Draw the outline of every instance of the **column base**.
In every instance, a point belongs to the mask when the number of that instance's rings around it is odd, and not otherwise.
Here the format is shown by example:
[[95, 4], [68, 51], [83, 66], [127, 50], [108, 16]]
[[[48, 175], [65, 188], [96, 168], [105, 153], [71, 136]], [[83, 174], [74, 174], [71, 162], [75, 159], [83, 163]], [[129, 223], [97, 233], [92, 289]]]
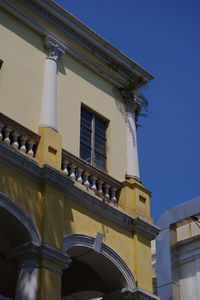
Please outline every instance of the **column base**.
[[61, 170], [62, 152], [62, 137], [55, 130], [48, 127], [43, 127], [39, 128], [39, 134], [41, 137], [36, 153], [36, 157], [39, 161], [39, 163], [43, 164], [47, 164], [54, 168]]
[[139, 177], [132, 175], [130, 175], [126, 174], [125, 177], [127, 179], [133, 179], [141, 183], [142, 183], [141, 179]]

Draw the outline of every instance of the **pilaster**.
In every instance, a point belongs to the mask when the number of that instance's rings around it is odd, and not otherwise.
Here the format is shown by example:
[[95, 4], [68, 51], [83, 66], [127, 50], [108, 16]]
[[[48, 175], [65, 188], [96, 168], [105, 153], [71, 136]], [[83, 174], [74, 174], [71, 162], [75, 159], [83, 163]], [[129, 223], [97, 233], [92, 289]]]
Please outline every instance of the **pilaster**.
[[118, 203], [121, 208], [126, 212], [135, 217], [141, 217], [148, 221], [153, 223], [153, 221], [150, 215], [150, 200], [151, 192], [143, 185], [137, 180], [132, 178], [129, 178], [123, 182], [121, 192], [120, 194]]
[[38, 159], [41, 164], [47, 164], [56, 169], [61, 170], [61, 164], [62, 158], [61, 160], [62, 154], [62, 136], [60, 135], [55, 131], [47, 127], [40, 127], [38, 133], [40, 136], [40, 141], [37, 150], [36, 154], [36, 158]]
[[[135, 217], [138, 217], [138, 219], [145, 219], [149, 225], [149, 223], [153, 223], [152, 219], [150, 215], [150, 197], [151, 193], [136, 179], [130, 178], [123, 182], [123, 186], [120, 195], [118, 204], [124, 211]], [[137, 282], [137, 286], [151, 293], [152, 291], [152, 272], [151, 249], [151, 241], [152, 237], [144, 234], [143, 230], [135, 230], [133, 236], [133, 242], [134, 248], [133, 253], [133, 274]]]

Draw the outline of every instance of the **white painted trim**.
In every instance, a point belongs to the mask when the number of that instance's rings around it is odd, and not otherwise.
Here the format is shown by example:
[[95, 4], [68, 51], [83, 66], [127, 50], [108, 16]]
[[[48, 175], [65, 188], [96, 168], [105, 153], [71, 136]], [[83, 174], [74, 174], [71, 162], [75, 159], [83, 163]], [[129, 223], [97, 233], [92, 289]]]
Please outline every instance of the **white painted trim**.
[[129, 178], [134, 178], [138, 179], [140, 178], [139, 167], [138, 153], [137, 144], [136, 124], [135, 121], [135, 113], [130, 111], [127, 111], [126, 114], [126, 140], [127, 158], [127, 162], [126, 177]]
[[64, 54], [67, 48], [56, 40], [50, 36], [48, 36], [44, 39], [44, 43], [47, 51], [47, 57], [45, 61], [45, 69], [43, 89], [42, 102], [41, 116], [40, 127], [46, 126], [56, 131], [57, 131], [57, 63], [60, 56]]
[[40, 244], [42, 240], [39, 230], [28, 214], [20, 207], [13, 201], [2, 193], [0, 191], [0, 207], [1, 207], [7, 211], [17, 219], [23, 227], [25, 227], [28, 232], [30, 236], [31, 242], [36, 243], [34, 244], [39, 245]]
[[[123, 276], [127, 284], [126, 288], [134, 289], [136, 286], [136, 282], [134, 277], [132, 273], [126, 264], [120, 256], [112, 249], [108, 246], [105, 244], [103, 242], [100, 250], [99, 253], [106, 257], [109, 260], [116, 266], [119, 271]], [[84, 246], [88, 248], [93, 249], [95, 248], [95, 238], [82, 234], [70, 234], [63, 237], [63, 251], [65, 252], [72, 247], [79, 246]]]

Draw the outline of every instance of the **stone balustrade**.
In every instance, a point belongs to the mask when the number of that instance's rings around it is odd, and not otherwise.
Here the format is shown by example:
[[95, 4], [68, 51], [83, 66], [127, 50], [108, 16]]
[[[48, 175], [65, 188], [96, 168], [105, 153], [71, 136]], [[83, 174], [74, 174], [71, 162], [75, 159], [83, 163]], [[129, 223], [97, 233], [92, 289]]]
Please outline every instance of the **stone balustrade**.
[[117, 203], [117, 192], [122, 186], [121, 182], [118, 181], [104, 172], [100, 170], [81, 159], [77, 157], [65, 150], [62, 150], [62, 169], [65, 174], [72, 180], [81, 184], [87, 188], [88, 190], [92, 190], [95, 194], [103, 199], [108, 202]]
[[6, 144], [10, 145], [16, 149], [18, 149], [32, 157], [34, 157], [36, 152], [37, 147], [40, 139], [40, 136], [16, 122], [4, 115], [4, 114], [0, 113], [0, 140], [4, 142]]

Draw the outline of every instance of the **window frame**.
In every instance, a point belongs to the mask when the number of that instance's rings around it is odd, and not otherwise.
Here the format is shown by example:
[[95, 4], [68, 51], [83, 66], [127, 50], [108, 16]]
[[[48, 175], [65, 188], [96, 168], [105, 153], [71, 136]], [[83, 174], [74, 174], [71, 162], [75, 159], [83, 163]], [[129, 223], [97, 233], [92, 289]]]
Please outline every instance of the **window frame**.
[[[86, 105], [82, 103], [81, 102], [80, 111], [80, 135], [79, 152], [79, 157], [85, 161], [80, 155], [81, 155], [80, 151], [81, 147], [81, 144], [91, 150], [91, 162], [88, 162], [89, 164], [98, 169], [106, 173], [107, 173], [107, 169], [108, 149], [108, 134], [109, 120]], [[81, 140], [81, 128], [82, 126], [86, 128], [91, 131], [91, 142], [90, 146], [89, 146], [82, 141]], [[96, 134], [105, 140], [105, 154], [103, 155], [102, 153], [95, 149], [95, 136]], [[105, 137], [95, 131], [95, 117], [97, 117], [105, 123]], [[81, 123], [81, 117], [82, 109], [86, 110], [87, 112], [91, 114], [91, 129], [84, 124]], [[99, 167], [95, 166], [95, 152], [99, 155], [104, 158], [104, 162], [105, 168], [103, 169]]]

